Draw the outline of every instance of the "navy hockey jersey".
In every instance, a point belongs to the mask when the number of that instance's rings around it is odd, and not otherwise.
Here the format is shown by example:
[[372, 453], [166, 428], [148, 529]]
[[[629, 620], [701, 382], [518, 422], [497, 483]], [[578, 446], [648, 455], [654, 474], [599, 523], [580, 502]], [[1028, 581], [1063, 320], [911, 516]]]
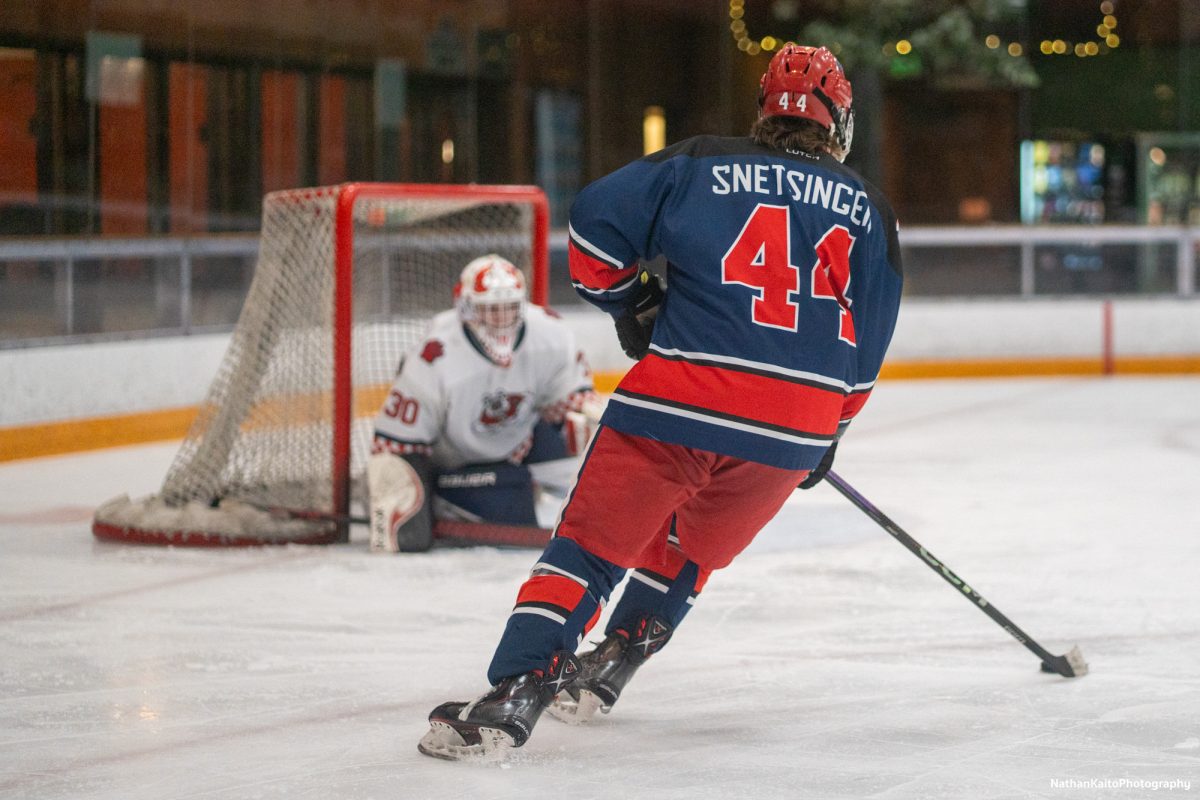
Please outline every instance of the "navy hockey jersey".
[[569, 260], [573, 284], [583, 297], [607, 312], [619, 315], [638, 278], [639, 260], [667, 259], [667, 293], [655, 323], [650, 352], [625, 375], [612, 396], [602, 421], [616, 430], [789, 469], [814, 469], [843, 424], [859, 411], [875, 383], [896, 322], [902, 282], [896, 218], [881, 193], [831, 156], [784, 152], [756, 145], [750, 138], [692, 137], [630, 164], [585, 187], [570, 209]]

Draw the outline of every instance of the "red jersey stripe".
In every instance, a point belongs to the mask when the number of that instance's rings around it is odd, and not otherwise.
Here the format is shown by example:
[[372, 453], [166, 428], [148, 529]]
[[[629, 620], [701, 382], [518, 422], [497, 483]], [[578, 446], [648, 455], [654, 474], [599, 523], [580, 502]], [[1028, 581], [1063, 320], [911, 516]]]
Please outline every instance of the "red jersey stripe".
[[622, 269], [617, 269], [610, 264], [594, 257], [579, 248], [574, 241], [569, 241], [568, 252], [569, 269], [572, 277], [586, 288], [594, 290], [608, 290], [618, 283], [632, 276], [638, 269], [638, 264]]
[[843, 407], [844, 394], [834, 389], [825, 389], [746, 372], [661, 358], [652, 351], [634, 366], [619, 384], [620, 389], [646, 396], [695, 406], [747, 420], [818, 435], [834, 435]]
[[843, 420], [851, 419], [858, 414], [867, 401], [871, 391], [870, 390], [848, 395], [844, 400], [841, 415]]
[[525, 581], [518, 594], [516, 604], [529, 603], [548, 603], [565, 609], [569, 612], [575, 610], [586, 590], [582, 585], [573, 579], [558, 575], [536, 575]]

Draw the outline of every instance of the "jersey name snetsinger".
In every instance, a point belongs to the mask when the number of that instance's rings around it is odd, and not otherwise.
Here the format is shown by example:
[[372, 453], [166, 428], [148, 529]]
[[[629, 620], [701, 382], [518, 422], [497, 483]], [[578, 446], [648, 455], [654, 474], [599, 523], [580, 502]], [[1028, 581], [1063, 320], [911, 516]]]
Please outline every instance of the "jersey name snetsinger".
[[832, 180], [818, 173], [789, 168], [782, 164], [736, 163], [718, 164], [712, 166], [712, 193], [722, 195], [744, 192], [785, 198], [792, 201], [819, 206], [846, 217], [852, 222], [868, 231], [872, 229], [872, 217], [867, 192], [844, 181]]

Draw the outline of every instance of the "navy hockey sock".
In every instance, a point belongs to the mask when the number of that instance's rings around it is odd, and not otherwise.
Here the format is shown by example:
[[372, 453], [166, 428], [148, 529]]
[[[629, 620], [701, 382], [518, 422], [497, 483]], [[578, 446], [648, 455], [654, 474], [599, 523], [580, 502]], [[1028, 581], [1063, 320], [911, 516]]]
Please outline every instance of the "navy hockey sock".
[[638, 618], [644, 616], [657, 616], [665, 620], [673, 627], [677, 627], [687, 614], [707, 579], [709, 572], [701, 569], [693, 562], [679, 557], [676, 562], [656, 569], [637, 568], [631, 571], [630, 579], [607, 624], [604, 634], [608, 635], [619, 629], [627, 628]]
[[551, 540], [520, 590], [514, 607], [488, 670], [488, 681], [495, 686], [502, 679], [540, 668], [556, 650], [567, 650], [573, 652], [597, 620], [612, 589], [624, 574], [624, 569], [589, 553], [571, 539], [557, 538]]

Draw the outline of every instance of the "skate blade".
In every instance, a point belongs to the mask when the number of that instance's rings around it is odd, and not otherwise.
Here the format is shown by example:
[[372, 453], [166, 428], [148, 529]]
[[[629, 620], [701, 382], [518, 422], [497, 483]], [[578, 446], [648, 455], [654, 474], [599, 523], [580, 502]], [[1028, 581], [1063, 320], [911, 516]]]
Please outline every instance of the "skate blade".
[[428, 756], [445, 760], [487, 762], [503, 760], [509, 751], [514, 749], [514, 739], [502, 730], [481, 726], [478, 730], [480, 742], [468, 744], [457, 729], [447, 723], [431, 720], [431, 728], [418, 743], [417, 748], [420, 753]]
[[556, 697], [547, 710], [551, 716], [569, 725], [580, 725], [589, 722], [599, 710], [606, 713], [611, 709], [604, 708], [602, 702], [593, 692], [586, 690], [581, 690], [578, 702], [565, 692]]

